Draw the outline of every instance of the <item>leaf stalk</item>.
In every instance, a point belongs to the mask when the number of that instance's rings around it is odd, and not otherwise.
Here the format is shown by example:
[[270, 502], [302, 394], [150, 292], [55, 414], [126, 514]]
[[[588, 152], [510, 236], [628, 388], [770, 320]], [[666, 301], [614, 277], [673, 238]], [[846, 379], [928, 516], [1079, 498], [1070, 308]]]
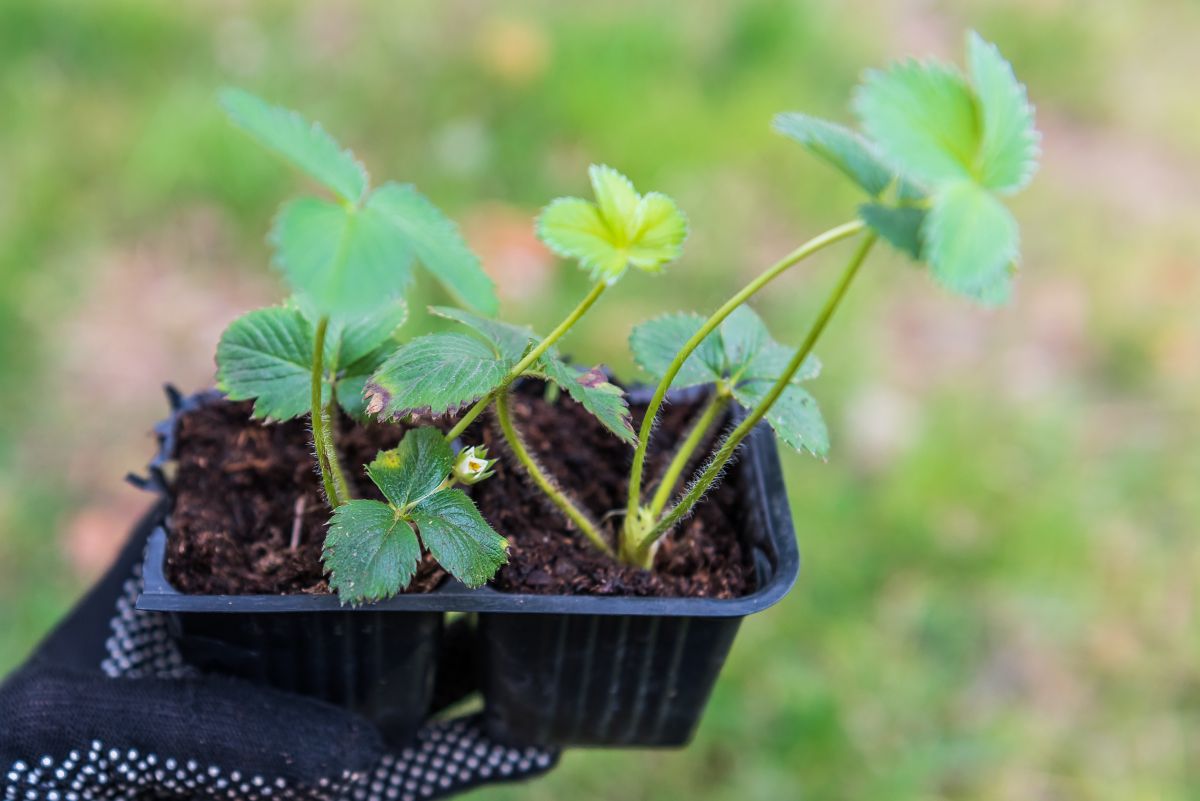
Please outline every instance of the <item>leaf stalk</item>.
[[504, 391], [495, 398], [496, 415], [503, 434], [514, 456], [537, 486], [571, 522], [573, 522], [594, 546], [610, 557], [614, 556], [613, 551], [601, 534], [598, 527], [566, 494], [562, 492], [546, 474], [528, 450], [512, 419], [508, 391]]
[[833, 315], [841, 303], [866, 257], [877, 240], [872, 233], [864, 239], [847, 264], [841, 277], [787, 368], [776, 381], [768, 393], [729, 435], [678, 504], [671, 508], [647, 534], [638, 546], [638, 552], [644, 555], [656, 540], [670, 530], [672, 526], [690, 511], [711, 486], [740, 445], [789, 385], [795, 375], [812, 351]]
[[762, 288], [795, 264], [831, 245], [853, 236], [863, 230], [866, 225], [860, 220], [853, 220], [831, 229], [809, 240], [778, 261], [736, 293], [712, 314], [676, 355], [660, 381], [648, 406], [640, 428], [630, 474], [627, 519], [635, 519], [640, 505], [644, 463], [651, 433], [658, 413], [670, 386], [688, 358], [711, 332], [735, 310]]

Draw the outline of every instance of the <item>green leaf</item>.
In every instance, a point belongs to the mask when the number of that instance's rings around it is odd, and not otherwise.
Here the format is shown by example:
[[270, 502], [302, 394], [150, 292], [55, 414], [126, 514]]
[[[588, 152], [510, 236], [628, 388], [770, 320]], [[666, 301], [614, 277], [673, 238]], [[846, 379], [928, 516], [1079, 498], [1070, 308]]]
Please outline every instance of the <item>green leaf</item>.
[[855, 107], [865, 131], [881, 150], [884, 157], [904, 176], [931, 187], [947, 181], [972, 177], [980, 144], [981, 134], [975, 99], [965, 79], [955, 69], [933, 62], [918, 62], [909, 60], [895, 65], [884, 71], [874, 70], [868, 72], [855, 97]]
[[[742, 306], [729, 315], [715, 331], [709, 334], [688, 358], [672, 383], [674, 389], [726, 380], [734, 381], [758, 378], [773, 380], [784, 372], [796, 351], [772, 341], [764, 323], [750, 307]], [[661, 378], [682, 346], [704, 323], [698, 315], [681, 313], [666, 315], [635, 327], [630, 340], [635, 359], [640, 366], [656, 377]], [[793, 380], [801, 382], [818, 376], [821, 368], [819, 360], [811, 354], [802, 363]]]
[[507, 541], [492, 529], [480, 514], [468, 496], [459, 489], [447, 489], [439, 492], [425, 499], [412, 509], [411, 518], [418, 526], [423, 543], [440, 565], [466, 586], [479, 587], [494, 576], [499, 567], [507, 561]]
[[436, 316], [463, 324], [471, 329], [496, 348], [496, 353], [515, 364], [522, 358], [530, 346], [539, 339], [532, 329], [478, 316], [459, 309], [439, 306], [430, 307], [429, 311]]
[[[311, 372], [313, 341], [311, 325], [297, 309], [287, 307], [270, 307], [249, 312], [233, 322], [222, 335], [217, 348], [217, 386], [232, 400], [254, 399], [254, 417], [286, 420], [311, 412]], [[327, 401], [329, 389], [326, 385], [322, 402]]]
[[[827, 455], [829, 448], [828, 432], [816, 401], [806, 390], [791, 383], [783, 392], [766, 414], [766, 418], [780, 439], [798, 451], [805, 451], [822, 458]], [[752, 408], [765, 398], [774, 382], [770, 381], [755, 380], [741, 383], [733, 390], [734, 397], [746, 408]]]
[[967, 57], [972, 84], [978, 97], [982, 116], [982, 142], [979, 158], [978, 178], [985, 186], [1002, 193], [1013, 193], [1027, 185], [1036, 169], [1038, 154], [1038, 137], [1034, 124], [1033, 110], [1027, 98], [1025, 87], [1016, 79], [1011, 66], [1002, 56], [996, 46], [984, 40], [972, 30], [967, 38]]
[[299, 198], [284, 205], [275, 221], [270, 238], [275, 251], [275, 262], [294, 291], [303, 296], [303, 304], [318, 316], [363, 314], [393, 304], [401, 298], [411, 279], [411, 253], [407, 241], [389, 220], [372, 208], [358, 210], [315, 198]]
[[426, 270], [457, 298], [481, 313], [494, 315], [499, 307], [494, 284], [483, 270], [478, 258], [468, 247], [455, 224], [410, 184], [388, 183], [376, 190], [367, 202], [367, 208], [389, 222], [401, 235]]
[[407, 431], [396, 448], [379, 453], [367, 467], [367, 474], [391, 504], [403, 511], [409, 506], [417, 503], [435, 492], [453, 469], [454, 455], [442, 432], [435, 428], [427, 426]]
[[[782, 345], [769, 339], [751, 358], [748, 364], [739, 372], [739, 381], [766, 380], [773, 381], [784, 373], [796, 352], [796, 349]], [[810, 353], [804, 360], [792, 378], [793, 384], [814, 379], [821, 374], [822, 364], [818, 357]]]
[[329, 584], [343, 603], [357, 604], [385, 599], [394, 596], [407, 586], [415, 573], [421, 555], [420, 546], [410, 524], [401, 518], [387, 504], [370, 500], [352, 500], [335, 509], [331, 518], [322, 554], [322, 561], [330, 575]]
[[335, 364], [340, 368], [345, 369], [362, 360], [390, 340], [407, 319], [407, 306], [401, 299], [391, 304], [368, 314], [351, 317], [337, 317], [330, 320], [326, 336], [326, 360], [336, 353]]
[[630, 419], [628, 405], [623, 391], [608, 381], [602, 370], [595, 368], [582, 371], [555, 357], [543, 357], [543, 369], [547, 378], [557, 384], [623, 442], [633, 443], [636, 438]]
[[371, 377], [395, 350], [395, 345], [388, 342], [347, 366], [336, 383], [337, 402], [347, 414], [362, 423], [368, 422], [371, 418], [367, 411], [365, 394], [366, 386]]
[[254, 95], [239, 89], [229, 88], [220, 92], [220, 101], [233, 122], [261, 144], [289, 161], [351, 204], [357, 203], [366, 191], [368, 179], [366, 171], [349, 150], [344, 149], [318, 124], [309, 122], [296, 112], [270, 105]]
[[591, 165], [589, 174], [597, 201], [593, 203], [579, 198], [559, 198], [547, 205], [539, 216], [536, 227], [538, 236], [555, 254], [575, 260], [597, 280], [613, 283], [632, 265], [646, 271], [657, 272], [667, 263], [678, 258], [687, 234], [687, 220], [672, 199], [660, 193], [652, 192], [642, 196], [637, 193], [629, 179], [610, 167]]
[[[659, 380], [665, 375], [670, 365], [685, 343], [702, 327], [705, 320], [698, 315], [687, 313], [675, 313], [662, 316], [640, 324], [633, 329], [629, 342], [635, 360], [640, 367]], [[723, 363], [720, 335], [717, 330], [707, 336], [696, 350], [688, 357], [670, 385], [676, 389], [715, 382], [721, 378], [720, 370]]]
[[871, 196], [878, 197], [892, 182], [892, 171], [881, 163], [869, 143], [856, 132], [837, 124], [799, 113], [784, 113], [776, 116], [772, 125], [776, 130], [796, 140], [810, 151], [846, 175]]
[[367, 386], [368, 412], [383, 417], [392, 417], [416, 411], [426, 411], [434, 416], [454, 411], [477, 400], [499, 385], [511, 367], [511, 363], [496, 354], [490, 346], [473, 336], [462, 333], [440, 333], [420, 337], [409, 342], [396, 351], [376, 372]]
[[921, 230], [928, 213], [923, 209], [911, 207], [893, 207], [875, 203], [859, 205], [858, 213], [861, 219], [884, 240], [917, 262], [921, 260], [922, 245]]
[[1019, 247], [1019, 234], [1016, 221], [1005, 207], [991, 192], [969, 181], [958, 181], [947, 185], [938, 192], [923, 232], [926, 242], [927, 254], [934, 276], [940, 283], [953, 291], [990, 303], [999, 302], [1010, 266], [1017, 258]]

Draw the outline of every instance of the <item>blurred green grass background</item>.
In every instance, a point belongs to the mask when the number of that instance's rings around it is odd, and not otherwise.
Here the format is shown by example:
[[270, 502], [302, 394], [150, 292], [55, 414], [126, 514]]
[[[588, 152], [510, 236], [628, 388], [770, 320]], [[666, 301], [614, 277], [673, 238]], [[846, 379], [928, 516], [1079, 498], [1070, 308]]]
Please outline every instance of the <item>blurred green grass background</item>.
[[[835, 437], [829, 464], [788, 456], [786, 466], [804, 565], [796, 590], [777, 608], [746, 622], [695, 744], [683, 752], [569, 752], [557, 773], [526, 787], [479, 791], [472, 799], [547, 799], [1200, 799], [1200, 628], [1197, 624], [1200, 396], [1200, 145], [1200, 5], [1189, 1], [961, 0], [566, 4], [553, 2], [289, 3], [9, 0], [0, 5], [0, 600], [0, 674], [17, 663], [99, 572], [146, 501], [120, 479], [147, 459], [163, 380], [198, 389], [212, 380], [212, 352], [222, 327], [243, 310], [279, 297], [263, 235], [276, 205], [301, 182], [224, 123], [213, 97], [218, 86], [236, 83], [323, 121], [381, 177], [413, 181], [457, 218], [503, 290], [505, 317], [546, 328], [583, 292], [586, 278], [550, 259], [531, 236], [530, 217], [553, 195], [585, 192], [585, 165], [605, 161], [680, 200], [694, 227], [685, 258], [660, 279], [631, 274], [579, 328], [565, 348], [634, 379], [624, 340], [634, 322], [672, 309], [709, 309], [782, 252], [851, 214], [855, 197], [832, 172], [768, 130], [772, 113], [797, 109], [848, 120], [847, 96], [862, 69], [908, 53], [961, 59], [962, 31], [971, 26], [997, 42], [1029, 86], [1044, 134], [1044, 169], [1016, 206], [1025, 235], [1023, 276], [1012, 307], [985, 313], [946, 296], [899, 257], [875, 257], [819, 349], [827, 370], [815, 387]], [[796, 341], [833, 278], [835, 253], [782, 279], [756, 303], [782, 341]]]

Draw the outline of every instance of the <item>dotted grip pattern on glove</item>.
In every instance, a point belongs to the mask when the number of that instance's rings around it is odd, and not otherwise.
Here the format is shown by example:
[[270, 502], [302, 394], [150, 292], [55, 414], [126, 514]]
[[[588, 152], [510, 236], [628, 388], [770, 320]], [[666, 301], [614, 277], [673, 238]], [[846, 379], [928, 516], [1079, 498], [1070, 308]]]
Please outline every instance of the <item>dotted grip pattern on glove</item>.
[[387, 753], [375, 732], [361, 719], [328, 705], [221, 677], [201, 675], [184, 661], [169, 634], [165, 616], [134, 608], [141, 585], [138, 562], [127, 565], [114, 603], [109, 593], [108, 631], [99, 661], [89, 670], [58, 663], [54, 657], [73, 636], [63, 629], [0, 689], [0, 785], [4, 801], [96, 801], [103, 799], [213, 798], [240, 801], [301, 798], [328, 801], [423, 801], [455, 795], [482, 784], [531, 778], [552, 768], [559, 757], [555, 749], [509, 747], [488, 740], [477, 716], [427, 724], [408, 748]]

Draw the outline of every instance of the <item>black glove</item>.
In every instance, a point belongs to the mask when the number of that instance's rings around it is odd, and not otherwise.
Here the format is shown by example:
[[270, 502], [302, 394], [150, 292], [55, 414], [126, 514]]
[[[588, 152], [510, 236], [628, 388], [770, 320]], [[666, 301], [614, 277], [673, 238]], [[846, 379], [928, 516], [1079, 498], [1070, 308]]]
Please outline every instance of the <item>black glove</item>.
[[[505, 747], [487, 740], [476, 716], [425, 725], [409, 748], [389, 754], [376, 731], [364, 719], [332, 705], [218, 676], [201, 675], [184, 662], [169, 636], [164, 616], [135, 610], [141, 555], [158, 515], [152, 513], [142, 520], [113, 568], [0, 689], [0, 783], [5, 801], [85, 801], [104, 798], [139, 799], [210, 797], [232, 801], [307, 798], [364, 801], [419, 801], [457, 794], [480, 784], [528, 778], [548, 771], [559, 759], [556, 750]], [[445, 704], [468, 688], [456, 687], [440, 694]]]

